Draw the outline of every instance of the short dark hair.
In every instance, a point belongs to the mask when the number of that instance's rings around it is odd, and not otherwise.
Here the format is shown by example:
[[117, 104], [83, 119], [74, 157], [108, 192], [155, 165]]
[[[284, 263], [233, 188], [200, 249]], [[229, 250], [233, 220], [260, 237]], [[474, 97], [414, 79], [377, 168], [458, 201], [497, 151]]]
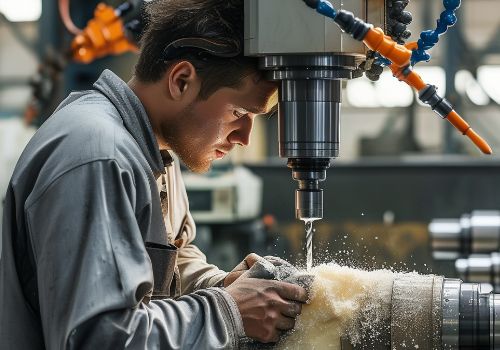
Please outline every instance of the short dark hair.
[[[205, 99], [222, 87], [238, 87], [245, 77], [258, 72], [258, 63], [257, 58], [243, 56], [244, 36], [244, 0], [154, 0], [146, 6], [147, 25], [141, 40], [141, 53], [135, 68], [135, 75], [142, 82], [155, 82], [161, 79], [172, 63], [184, 58], [192, 63], [201, 79], [201, 89], [199, 97]], [[195, 55], [184, 52], [171, 60], [165, 61], [163, 54], [166, 47], [174, 41], [190, 37], [194, 37], [220, 41], [237, 43], [241, 52], [235, 57], [227, 58], [205, 55], [203, 59]]]

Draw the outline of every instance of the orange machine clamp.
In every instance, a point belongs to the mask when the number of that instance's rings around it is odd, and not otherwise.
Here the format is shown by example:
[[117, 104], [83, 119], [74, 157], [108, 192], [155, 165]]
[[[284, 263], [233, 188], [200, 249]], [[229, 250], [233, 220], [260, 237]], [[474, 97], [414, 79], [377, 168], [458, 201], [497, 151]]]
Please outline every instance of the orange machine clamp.
[[75, 37], [71, 45], [71, 51], [73, 60], [82, 63], [88, 63], [98, 58], [110, 55], [118, 55], [127, 52], [133, 52], [139, 49], [127, 39], [125, 29], [122, 19], [118, 16], [113, 8], [100, 2], [95, 11], [94, 18], [89, 21], [85, 29]]

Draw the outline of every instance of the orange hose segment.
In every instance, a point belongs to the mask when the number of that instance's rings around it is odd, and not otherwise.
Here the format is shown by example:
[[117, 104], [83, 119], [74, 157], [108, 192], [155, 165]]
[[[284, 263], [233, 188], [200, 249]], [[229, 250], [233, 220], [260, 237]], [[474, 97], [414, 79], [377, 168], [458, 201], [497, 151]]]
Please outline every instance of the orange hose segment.
[[447, 117], [446, 117], [449, 122], [463, 134], [465, 135], [470, 128], [470, 126], [464, 119], [459, 116], [457, 112], [453, 110], [453, 111], [449, 113]]
[[416, 41], [412, 41], [414, 42], [409, 42], [404, 45], [407, 49], [412, 50], [414, 50], [418, 48], [418, 42]]
[[410, 62], [412, 52], [403, 46], [398, 44], [388, 36], [386, 36], [381, 28], [370, 28], [365, 37], [363, 41], [367, 47], [374, 51], [376, 51], [386, 58], [390, 60], [396, 65], [400, 67], [407, 66]]
[[[397, 79], [406, 83], [418, 91], [420, 91], [428, 86], [427, 85], [420, 76], [420, 75], [411, 69], [405, 70], [409, 63], [404, 66], [401, 66], [392, 59], [389, 51], [389, 55], [385, 55], [379, 48], [384, 46], [383, 39], [381, 39], [381, 34], [383, 37], [383, 33], [378, 27], [376, 31], [372, 29], [369, 32], [370, 36], [368, 40], [365, 36], [365, 43], [370, 49], [379, 51], [383, 55], [393, 61], [390, 67], [393, 74]], [[460, 117], [456, 111], [452, 110], [446, 118], [448, 121], [464, 135], [468, 137], [484, 154], [492, 154], [492, 150], [488, 143], [476, 133], [464, 119]], [[366, 42], [367, 40], [376, 47], [377, 48], [373, 48]], [[412, 47], [412, 45], [408, 45], [408, 47]], [[409, 51], [411, 57], [411, 51]]]
[[418, 91], [419, 91], [426, 87], [427, 85], [422, 79], [419, 74], [412, 70], [408, 76], [406, 77], [406, 81], [407, 83]]
[[416, 73], [412, 69], [408, 75], [404, 75], [402, 69], [393, 63], [390, 67], [390, 68], [393, 74], [397, 79], [406, 83], [410, 86], [419, 91], [426, 87], [427, 86], [418, 73]]
[[485, 154], [491, 154], [493, 153], [491, 148], [485, 140], [476, 133], [473, 129], [469, 129], [469, 130], [466, 134], [471, 141]]
[[363, 40], [363, 41], [367, 47], [374, 51], [376, 51], [380, 44], [383, 40], [384, 35], [383, 31], [379, 28], [370, 28], [367, 33]]
[[488, 154], [492, 154], [492, 150], [488, 143], [473, 130], [468, 123], [464, 120], [453, 110], [446, 118], [452, 125], [460, 131], [472, 141], [483, 153]]

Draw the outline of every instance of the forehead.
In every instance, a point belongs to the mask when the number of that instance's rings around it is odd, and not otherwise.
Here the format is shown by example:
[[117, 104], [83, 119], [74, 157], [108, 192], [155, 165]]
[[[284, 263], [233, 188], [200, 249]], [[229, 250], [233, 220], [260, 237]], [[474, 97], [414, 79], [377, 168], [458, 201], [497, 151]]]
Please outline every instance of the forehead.
[[277, 95], [278, 93], [278, 83], [258, 78], [255, 74], [244, 78], [240, 87], [228, 90], [231, 90], [234, 103], [252, 113], [257, 114], [264, 114], [270, 112], [277, 103], [278, 101]]

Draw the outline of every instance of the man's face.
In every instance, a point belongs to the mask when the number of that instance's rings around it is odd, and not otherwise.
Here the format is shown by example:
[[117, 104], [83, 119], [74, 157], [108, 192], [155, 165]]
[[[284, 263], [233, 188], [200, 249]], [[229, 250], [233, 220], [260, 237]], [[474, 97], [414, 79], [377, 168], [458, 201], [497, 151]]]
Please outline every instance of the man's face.
[[254, 118], [261, 114], [267, 113], [273, 106], [277, 91], [277, 84], [263, 80], [257, 80], [255, 74], [245, 78], [240, 88], [220, 88], [206, 100], [198, 100], [192, 103], [174, 120], [162, 126], [162, 133], [169, 145], [190, 170], [197, 172], [205, 172], [209, 170], [213, 161], [222, 158], [237, 145], [248, 146]]

